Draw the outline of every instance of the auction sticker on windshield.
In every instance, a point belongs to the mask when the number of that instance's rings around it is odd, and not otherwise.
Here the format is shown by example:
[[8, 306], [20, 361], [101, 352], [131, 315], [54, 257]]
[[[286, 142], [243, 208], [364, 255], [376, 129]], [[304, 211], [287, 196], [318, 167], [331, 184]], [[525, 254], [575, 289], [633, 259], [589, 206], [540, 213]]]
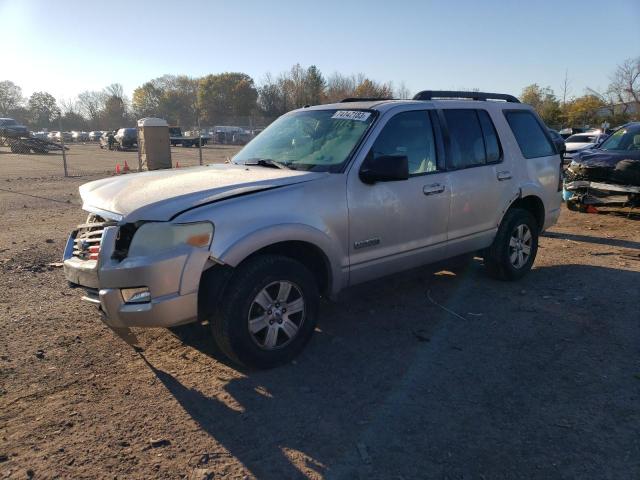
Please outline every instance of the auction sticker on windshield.
[[343, 111], [337, 111], [331, 118], [335, 119], [339, 119], [361, 121], [366, 121], [371, 114], [371, 112], [359, 111], [341, 110]]

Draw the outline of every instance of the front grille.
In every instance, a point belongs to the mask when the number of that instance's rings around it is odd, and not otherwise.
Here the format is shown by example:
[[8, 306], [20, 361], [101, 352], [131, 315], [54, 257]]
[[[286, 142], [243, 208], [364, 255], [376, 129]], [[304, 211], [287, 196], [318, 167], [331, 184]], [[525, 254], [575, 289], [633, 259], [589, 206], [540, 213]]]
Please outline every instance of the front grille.
[[108, 226], [116, 225], [116, 222], [105, 219], [96, 214], [90, 214], [85, 223], [78, 226], [77, 228], [72, 255], [83, 260], [97, 260], [99, 254], [102, 237], [105, 229]]

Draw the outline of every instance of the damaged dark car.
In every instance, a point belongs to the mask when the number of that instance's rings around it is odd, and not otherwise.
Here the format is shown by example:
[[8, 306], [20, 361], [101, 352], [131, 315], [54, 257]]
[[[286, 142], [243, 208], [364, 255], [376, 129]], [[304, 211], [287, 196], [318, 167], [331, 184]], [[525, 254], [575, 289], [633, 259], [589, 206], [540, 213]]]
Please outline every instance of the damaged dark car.
[[564, 195], [568, 208], [572, 210], [583, 211], [591, 206], [606, 205], [640, 206], [640, 122], [633, 122], [620, 127], [605, 141], [596, 148], [589, 149], [581, 152], [575, 156], [565, 173]]

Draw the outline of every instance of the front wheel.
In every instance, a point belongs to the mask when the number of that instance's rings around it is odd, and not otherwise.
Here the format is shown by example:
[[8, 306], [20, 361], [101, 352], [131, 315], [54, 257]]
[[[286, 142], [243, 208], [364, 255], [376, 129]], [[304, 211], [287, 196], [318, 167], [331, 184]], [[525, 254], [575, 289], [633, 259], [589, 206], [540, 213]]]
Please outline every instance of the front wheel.
[[318, 286], [312, 273], [299, 262], [279, 255], [262, 255], [248, 260], [237, 268], [222, 296], [221, 305], [212, 323], [213, 336], [220, 349], [231, 359], [240, 364], [253, 368], [269, 368], [289, 362], [297, 355], [311, 338], [316, 325], [319, 300]]
[[503, 280], [516, 280], [522, 277], [531, 269], [537, 253], [539, 232], [540, 228], [532, 214], [525, 209], [514, 208], [507, 211], [501, 223], [493, 243], [485, 253], [484, 260], [488, 273], [495, 278]]

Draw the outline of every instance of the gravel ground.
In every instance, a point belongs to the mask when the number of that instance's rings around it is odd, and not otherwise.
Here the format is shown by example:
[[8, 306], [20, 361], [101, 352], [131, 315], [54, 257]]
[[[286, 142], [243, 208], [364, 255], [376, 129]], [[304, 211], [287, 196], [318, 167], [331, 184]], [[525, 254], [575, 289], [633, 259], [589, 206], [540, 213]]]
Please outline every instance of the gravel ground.
[[[478, 259], [462, 270], [422, 269], [351, 288], [335, 303], [323, 303], [316, 337], [294, 363], [269, 371], [244, 371], [228, 364], [215, 349], [206, 327], [194, 325], [174, 330], [137, 330], [143, 350], [135, 351], [100, 322], [96, 309], [81, 302], [78, 293], [67, 288], [58, 263], [68, 231], [84, 219], [76, 187], [95, 177], [67, 178], [28, 175], [25, 164], [1, 157], [0, 189], [0, 478], [240, 478], [493, 479], [533, 478], [628, 479], [640, 478], [640, 307], [640, 215], [613, 211], [593, 215], [563, 211], [560, 222], [543, 237], [534, 270], [517, 284], [489, 280]], [[79, 170], [92, 167], [79, 162]]]

